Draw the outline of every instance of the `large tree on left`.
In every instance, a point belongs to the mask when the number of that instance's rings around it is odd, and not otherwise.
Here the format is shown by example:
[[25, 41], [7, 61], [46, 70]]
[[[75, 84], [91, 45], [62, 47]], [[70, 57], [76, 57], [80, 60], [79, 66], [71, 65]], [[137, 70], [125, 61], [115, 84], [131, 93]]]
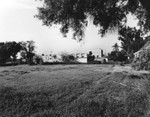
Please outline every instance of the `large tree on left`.
[[12, 58], [12, 62], [15, 63], [16, 62], [17, 54], [17, 53], [21, 51], [22, 47], [23, 46], [19, 45], [21, 44], [14, 41], [13, 42], [9, 42], [3, 43], [5, 42], [0, 43], [0, 59], [1, 63], [5, 63], [8, 59]]
[[6, 47], [4, 42], [1, 42], [0, 45], [0, 64], [4, 64], [10, 57], [10, 53], [9, 55], [8, 51], [7, 47]]

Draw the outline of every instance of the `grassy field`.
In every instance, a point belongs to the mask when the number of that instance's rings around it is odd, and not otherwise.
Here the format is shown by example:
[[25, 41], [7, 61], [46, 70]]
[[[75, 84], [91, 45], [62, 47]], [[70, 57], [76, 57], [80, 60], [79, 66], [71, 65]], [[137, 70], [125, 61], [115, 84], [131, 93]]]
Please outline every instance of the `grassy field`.
[[50, 65], [34, 66], [23, 65], [19, 66], [5, 67], [0, 67], [0, 117], [149, 117], [150, 115], [150, 73], [145, 71], [135, 71], [129, 66], [123, 66], [101, 65]]

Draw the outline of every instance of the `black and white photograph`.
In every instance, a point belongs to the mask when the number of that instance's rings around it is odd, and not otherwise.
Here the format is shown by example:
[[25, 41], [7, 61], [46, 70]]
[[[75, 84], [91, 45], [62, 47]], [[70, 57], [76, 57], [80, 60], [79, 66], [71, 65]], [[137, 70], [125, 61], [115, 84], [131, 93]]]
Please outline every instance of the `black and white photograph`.
[[150, 117], [150, 0], [0, 0], [0, 117]]

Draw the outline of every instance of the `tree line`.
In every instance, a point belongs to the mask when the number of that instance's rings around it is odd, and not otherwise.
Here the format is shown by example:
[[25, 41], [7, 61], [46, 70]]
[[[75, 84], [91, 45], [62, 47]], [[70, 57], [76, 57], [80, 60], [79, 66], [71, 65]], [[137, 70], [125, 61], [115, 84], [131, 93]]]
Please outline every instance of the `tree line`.
[[19, 42], [11, 41], [9, 42], [0, 42], [0, 63], [1, 65], [7, 63], [5, 62], [11, 61], [13, 65], [16, 64], [17, 54], [20, 53], [22, 59], [24, 59], [28, 62], [27, 63], [31, 65], [32, 64], [32, 60], [35, 55], [35, 42], [33, 41], [25, 41]]

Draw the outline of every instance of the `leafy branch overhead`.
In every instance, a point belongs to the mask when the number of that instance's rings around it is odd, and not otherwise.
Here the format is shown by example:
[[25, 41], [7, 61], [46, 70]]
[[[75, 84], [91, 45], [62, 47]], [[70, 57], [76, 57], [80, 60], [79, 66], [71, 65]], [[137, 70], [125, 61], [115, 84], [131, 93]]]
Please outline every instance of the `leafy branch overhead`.
[[142, 31], [139, 29], [127, 27], [122, 27], [119, 31], [118, 36], [119, 34], [119, 38], [118, 38], [121, 42], [122, 48], [127, 54], [129, 56], [134, 53], [138, 51], [141, 47], [143, 47], [147, 40], [144, 40], [144, 37], [142, 37]]
[[[142, 24], [143, 27], [144, 25], [144, 29], [150, 29], [149, 18], [150, 20], [150, 8], [148, 7], [150, 4], [149, 0], [44, 0], [44, 4], [43, 7], [38, 8], [38, 15], [36, 15], [37, 18], [43, 21], [43, 24], [47, 26], [51, 26], [54, 24], [60, 24], [61, 26], [61, 31], [64, 36], [69, 32], [69, 29], [72, 29], [74, 32], [73, 37], [76, 39], [82, 39], [84, 36], [84, 30], [88, 23], [88, 19], [90, 16], [90, 18], [93, 22], [93, 24], [99, 27], [99, 33], [103, 35], [102, 36], [106, 34], [108, 31], [117, 29], [121, 26], [126, 24], [127, 18], [127, 14], [131, 13], [136, 15], [140, 22], [141, 21], [143, 22], [138, 24]], [[139, 20], [141, 19], [143, 19], [143, 20]]]

